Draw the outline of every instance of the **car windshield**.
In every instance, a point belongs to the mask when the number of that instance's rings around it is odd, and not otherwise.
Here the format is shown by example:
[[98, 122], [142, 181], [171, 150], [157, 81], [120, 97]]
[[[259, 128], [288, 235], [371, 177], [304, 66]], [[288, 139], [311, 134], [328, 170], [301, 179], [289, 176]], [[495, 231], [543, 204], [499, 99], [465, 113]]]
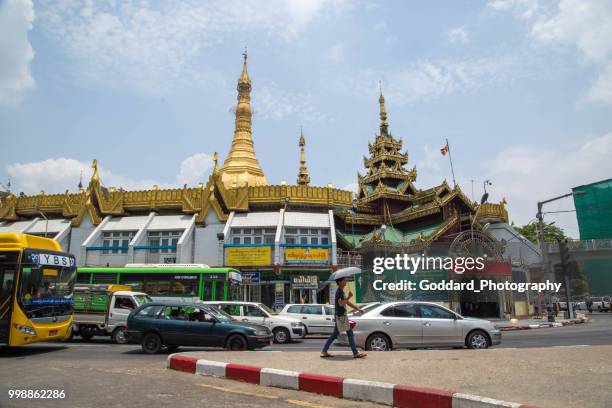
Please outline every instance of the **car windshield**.
[[210, 309], [212, 315], [220, 321], [227, 322], [229, 322], [235, 320], [232, 316], [213, 305], [207, 305]]
[[375, 303], [370, 303], [361, 307], [361, 308], [363, 311], [364, 312], [358, 311], [353, 311], [349, 313], [349, 315], [354, 316], [360, 316], [366, 313], [371, 310], [375, 307], [381, 305], [381, 303], [377, 302], [373, 302]]
[[257, 305], [267, 313], [270, 315], [277, 315], [280, 314], [267, 306], [263, 304], [259, 304]]
[[134, 297], [136, 301], [138, 306], [140, 306], [153, 301], [153, 300], [150, 296], [146, 295], [134, 295]]

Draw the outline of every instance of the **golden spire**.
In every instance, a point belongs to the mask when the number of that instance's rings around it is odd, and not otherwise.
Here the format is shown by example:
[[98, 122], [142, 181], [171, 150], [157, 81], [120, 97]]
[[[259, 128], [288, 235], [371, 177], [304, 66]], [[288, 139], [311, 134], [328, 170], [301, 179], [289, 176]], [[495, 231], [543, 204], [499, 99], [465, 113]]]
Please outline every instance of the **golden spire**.
[[385, 100], [382, 91], [382, 84], [380, 80], [379, 82], [380, 95], [379, 99], [380, 109], [380, 135], [385, 137], [388, 136], [388, 131], [387, 114], [385, 104]]
[[238, 187], [246, 185], [256, 186], [259, 185], [267, 185], [268, 183], [255, 155], [253, 139], [252, 138], [252, 112], [250, 104], [250, 100], [251, 82], [248, 74], [247, 65], [247, 53], [246, 48], [243, 54], [244, 61], [243, 64], [243, 69], [237, 85], [238, 97], [238, 102], [235, 111], [235, 130], [230, 151], [220, 170], [221, 175], [221, 179], [226, 188]]
[[310, 179], [306, 164], [305, 153], [305, 139], [303, 134], [303, 130], [301, 128], [301, 134], [299, 139], [300, 153], [300, 164], [297, 182], [298, 185], [307, 185], [310, 183]]
[[96, 158], [92, 162], [91, 166], [93, 169], [94, 170], [91, 178], [91, 182], [94, 182], [99, 183], [99, 182], [98, 163]]

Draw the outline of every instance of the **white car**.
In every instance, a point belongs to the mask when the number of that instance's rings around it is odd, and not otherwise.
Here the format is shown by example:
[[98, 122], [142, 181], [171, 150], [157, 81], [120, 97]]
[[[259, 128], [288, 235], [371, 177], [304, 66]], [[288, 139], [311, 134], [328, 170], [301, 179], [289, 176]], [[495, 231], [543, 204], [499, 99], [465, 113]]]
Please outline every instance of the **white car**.
[[280, 315], [296, 318], [302, 321], [306, 328], [306, 334], [331, 334], [334, 326], [334, 307], [329, 305], [315, 304], [288, 304], [281, 310]]
[[239, 321], [259, 324], [267, 327], [272, 331], [275, 343], [288, 343], [295, 339], [299, 339], [304, 338], [306, 331], [305, 326], [297, 319], [286, 316], [282, 316], [262, 303], [234, 301], [206, 301], [201, 303], [212, 305], [227, 313]]
[[591, 297], [590, 299], [592, 302], [592, 310], [596, 310], [600, 312], [602, 312], [606, 311], [610, 309], [610, 298], [606, 297]]

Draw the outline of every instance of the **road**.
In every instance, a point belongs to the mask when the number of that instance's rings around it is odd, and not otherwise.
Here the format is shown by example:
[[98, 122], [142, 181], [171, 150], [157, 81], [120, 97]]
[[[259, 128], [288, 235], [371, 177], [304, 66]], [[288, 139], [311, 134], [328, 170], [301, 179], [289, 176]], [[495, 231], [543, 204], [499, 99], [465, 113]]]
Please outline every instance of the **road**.
[[[203, 406], [228, 407], [359, 407], [375, 407], [376, 405], [342, 400], [289, 390], [271, 389], [219, 379], [196, 376], [164, 370], [167, 354], [149, 355], [142, 354], [139, 345], [115, 345], [105, 338], [94, 338], [92, 342], [50, 343], [35, 344], [19, 349], [0, 349], [0, 407], [46, 407], [61, 406], [96, 407], [100, 406], [109, 407], [129, 406], [133, 407], [164, 406], [199, 407]], [[504, 332], [502, 347], [537, 347], [612, 344], [612, 314], [598, 314], [587, 324], [558, 328]], [[62, 405], [61, 401], [8, 400], [9, 389], [50, 389], [65, 390], [68, 404]], [[287, 345], [275, 345], [269, 349], [273, 351], [317, 351], [321, 349], [325, 337], [310, 338]], [[181, 348], [181, 351], [199, 350], [195, 348]]]

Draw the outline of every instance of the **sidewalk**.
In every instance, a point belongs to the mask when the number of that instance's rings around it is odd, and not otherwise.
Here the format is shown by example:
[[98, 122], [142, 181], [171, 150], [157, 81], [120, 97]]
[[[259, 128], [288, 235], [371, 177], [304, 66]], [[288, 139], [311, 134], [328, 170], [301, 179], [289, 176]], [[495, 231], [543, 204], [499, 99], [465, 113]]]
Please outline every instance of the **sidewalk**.
[[609, 383], [612, 376], [612, 346], [570, 346], [533, 349], [512, 349], [466, 350], [437, 350], [370, 352], [367, 358], [355, 361], [348, 353], [336, 353], [336, 357], [322, 360], [317, 352], [193, 352], [176, 354], [191, 358], [264, 368], [297, 371], [316, 375], [331, 376], [419, 387], [429, 387], [440, 390], [452, 390], [456, 393], [470, 394], [543, 407], [609, 407], [612, 400], [612, 388]]

